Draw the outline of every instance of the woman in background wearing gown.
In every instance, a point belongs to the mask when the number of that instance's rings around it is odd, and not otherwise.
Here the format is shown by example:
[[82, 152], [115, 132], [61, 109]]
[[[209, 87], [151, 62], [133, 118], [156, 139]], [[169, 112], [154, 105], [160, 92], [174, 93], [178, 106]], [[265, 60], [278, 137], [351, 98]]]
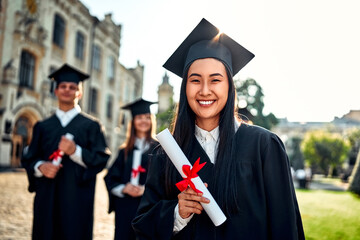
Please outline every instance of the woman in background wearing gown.
[[[109, 195], [109, 213], [115, 210], [115, 239], [130, 240], [135, 239], [135, 235], [131, 225], [131, 222], [134, 217], [142, 195], [144, 191], [144, 184], [146, 179], [148, 168], [148, 154], [152, 152], [157, 143], [153, 138], [155, 127], [153, 118], [150, 112], [150, 105], [154, 103], [140, 99], [121, 108], [131, 110], [132, 118], [128, 131], [126, 142], [120, 149], [117, 157], [115, 161], [108, 171], [105, 177], [105, 181]], [[141, 163], [136, 166], [132, 163], [135, 161]]]
[[225, 34], [220, 34], [217, 28], [207, 21], [203, 19], [166, 62], [163, 67], [183, 78], [180, 93], [180, 98], [173, 128], [173, 136], [192, 165], [200, 156], [200, 163], [207, 162], [198, 173], [203, 182], [207, 183], [208, 189], [227, 217], [225, 222], [216, 227], [203, 209], [201, 204], [206, 204], [210, 201], [189, 187], [181, 192], [174, 185], [183, 179], [161, 147], [155, 149], [152, 158], [144, 193], [136, 216], [132, 223], [139, 239], [207, 239], [246, 239], [304, 239], [303, 227], [295, 193], [291, 179], [289, 161], [283, 144], [277, 135], [263, 128], [242, 122], [235, 116], [235, 103], [236, 97], [233, 76], [255, 56]]

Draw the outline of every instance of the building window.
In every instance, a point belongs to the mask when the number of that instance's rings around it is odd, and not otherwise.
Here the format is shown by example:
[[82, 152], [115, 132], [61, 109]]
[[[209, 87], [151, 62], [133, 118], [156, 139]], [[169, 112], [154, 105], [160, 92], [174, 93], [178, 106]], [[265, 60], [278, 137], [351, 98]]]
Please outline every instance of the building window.
[[84, 35], [80, 32], [78, 31], [76, 34], [76, 42], [75, 53], [75, 57], [80, 60], [83, 60], [84, 56], [84, 51], [85, 39]]
[[[51, 96], [55, 96], [55, 94], [56, 82], [54, 80], [50, 79], [50, 92]], [[58, 69], [53, 66], [50, 67], [49, 75], [51, 74], [56, 70]]]
[[127, 82], [124, 82], [123, 94], [123, 98], [124, 102], [128, 102], [130, 101], [129, 90], [129, 86]]
[[124, 126], [126, 122], [126, 118], [125, 114], [122, 114], [122, 118], [120, 124]]
[[35, 58], [32, 54], [27, 51], [22, 51], [21, 55], [20, 66], [19, 82], [21, 87], [27, 87], [33, 89], [34, 81], [35, 60]]
[[60, 17], [57, 13], [55, 16], [54, 26], [53, 37], [53, 43], [57, 45], [58, 47], [63, 48], [64, 48], [65, 30], [65, 22], [62, 17]]
[[96, 115], [97, 111], [97, 103], [98, 93], [97, 89], [93, 88], [92, 88], [90, 93], [89, 106], [90, 104], [89, 108], [91, 113], [95, 113]]
[[108, 95], [107, 97], [106, 110], [106, 115], [108, 119], [111, 119], [112, 117], [113, 101], [113, 97], [112, 95]]
[[101, 59], [101, 50], [99, 46], [98, 45], [94, 45], [93, 48], [92, 66], [92, 68], [98, 71], [102, 70], [101, 69], [100, 65]]
[[115, 73], [115, 58], [113, 56], [109, 56], [108, 58], [107, 69], [107, 76], [109, 81], [114, 81]]

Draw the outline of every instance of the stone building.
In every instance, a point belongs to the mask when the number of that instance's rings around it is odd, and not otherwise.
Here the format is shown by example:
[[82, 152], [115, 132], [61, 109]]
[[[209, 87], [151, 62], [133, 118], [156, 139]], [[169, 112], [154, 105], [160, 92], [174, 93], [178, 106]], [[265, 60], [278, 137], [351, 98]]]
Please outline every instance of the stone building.
[[359, 126], [360, 124], [360, 110], [350, 110], [349, 112], [345, 114], [341, 117], [340, 118], [336, 117], [334, 118], [333, 122], [338, 124], [355, 125]]
[[83, 90], [84, 94], [80, 104], [82, 110], [98, 118], [104, 127], [108, 144], [114, 156], [120, 143], [124, 140], [126, 132], [127, 113], [121, 111], [120, 106], [141, 96], [142, 91], [144, 67], [138, 62], [134, 68], [128, 69], [118, 62], [119, 56], [121, 29], [121, 25], [114, 23], [111, 14], [105, 15], [104, 19], [100, 20], [90, 14], [88, 9], [78, 0], [0, 0], [0, 167], [15, 167], [20, 166], [20, 160], [24, 147], [30, 143], [33, 125], [37, 122], [53, 114], [57, 105], [57, 100], [54, 94], [54, 83], [46, 77], [65, 62], [90, 75], [90, 79], [84, 82]]

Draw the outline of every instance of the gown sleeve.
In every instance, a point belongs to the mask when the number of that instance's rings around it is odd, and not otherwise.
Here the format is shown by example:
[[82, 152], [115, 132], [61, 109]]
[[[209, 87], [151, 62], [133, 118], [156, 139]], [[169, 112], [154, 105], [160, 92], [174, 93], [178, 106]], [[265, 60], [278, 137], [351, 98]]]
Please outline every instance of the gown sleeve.
[[122, 180], [123, 179], [122, 174], [124, 171], [125, 164], [124, 155], [124, 149], [120, 149], [117, 158], [109, 169], [108, 172], [104, 178], [109, 197], [109, 213], [115, 210], [114, 203], [116, 196], [114, 196], [111, 192], [112, 189], [120, 184], [125, 184], [127, 183]]
[[165, 158], [160, 155], [152, 155], [148, 176], [146, 181], [144, 194], [142, 198], [135, 218], [132, 223], [134, 229], [139, 239], [150, 239], [165, 240], [171, 239], [173, 233], [174, 217], [174, 210], [177, 203], [177, 198], [170, 200], [170, 198], [166, 197], [165, 190], [165, 181], [164, 174]]
[[88, 139], [86, 147], [82, 147], [82, 158], [84, 163], [86, 164], [87, 168], [84, 172], [83, 176], [83, 180], [92, 179], [96, 177], [96, 174], [103, 170], [110, 156], [110, 152], [107, 146], [105, 139], [104, 134], [100, 126], [97, 122], [93, 121], [91, 125], [85, 130], [88, 131], [87, 137]]
[[262, 156], [263, 160], [263, 170], [264, 182], [268, 214], [267, 216], [269, 225], [269, 239], [304, 239], [304, 235], [300, 213], [291, 177], [289, 162], [283, 143], [275, 134], [271, 134], [268, 141]]

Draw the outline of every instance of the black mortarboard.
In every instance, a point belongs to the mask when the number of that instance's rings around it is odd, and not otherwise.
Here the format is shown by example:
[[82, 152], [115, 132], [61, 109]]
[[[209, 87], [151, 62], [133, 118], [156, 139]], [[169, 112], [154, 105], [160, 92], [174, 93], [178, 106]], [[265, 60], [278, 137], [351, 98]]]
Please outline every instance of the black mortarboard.
[[224, 33], [219, 34], [219, 30], [213, 25], [205, 19], [203, 18], [200, 22], [164, 64], [163, 67], [181, 77], [183, 77], [184, 72], [194, 60], [205, 58], [214, 58], [223, 62], [233, 76], [243, 68], [255, 55], [243, 47]]
[[157, 103], [158, 102], [152, 102], [144, 100], [141, 98], [133, 102], [127, 104], [127, 105], [120, 107], [123, 109], [131, 110], [132, 117], [137, 116], [135, 115], [150, 113], [150, 105]]
[[49, 75], [48, 77], [52, 79], [57, 82], [57, 84], [61, 83], [62, 82], [73, 82], [77, 84], [81, 81], [83, 81], [90, 77], [86, 74], [81, 72], [78, 70], [72, 67], [67, 64], [64, 64], [57, 70]]

